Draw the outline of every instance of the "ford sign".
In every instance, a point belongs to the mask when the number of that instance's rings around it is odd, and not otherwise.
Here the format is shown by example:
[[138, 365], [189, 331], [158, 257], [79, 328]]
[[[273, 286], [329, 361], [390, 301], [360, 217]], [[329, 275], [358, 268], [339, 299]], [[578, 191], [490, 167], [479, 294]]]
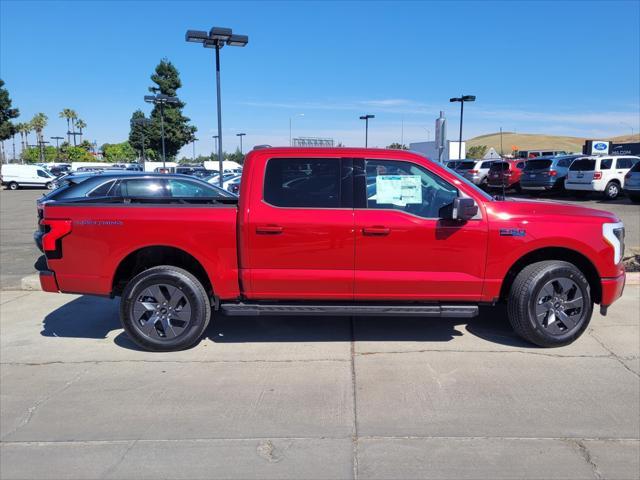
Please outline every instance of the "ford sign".
[[593, 145], [593, 147], [595, 150], [602, 151], [607, 150], [607, 144], [605, 143], [600, 142]]

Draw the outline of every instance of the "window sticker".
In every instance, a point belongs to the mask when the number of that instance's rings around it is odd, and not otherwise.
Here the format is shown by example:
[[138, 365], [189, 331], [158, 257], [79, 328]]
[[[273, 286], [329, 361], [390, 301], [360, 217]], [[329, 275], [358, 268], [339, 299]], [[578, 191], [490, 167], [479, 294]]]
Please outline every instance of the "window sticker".
[[380, 175], [376, 177], [376, 204], [391, 204], [401, 206], [405, 206], [408, 204], [422, 204], [422, 196], [421, 179], [420, 175]]

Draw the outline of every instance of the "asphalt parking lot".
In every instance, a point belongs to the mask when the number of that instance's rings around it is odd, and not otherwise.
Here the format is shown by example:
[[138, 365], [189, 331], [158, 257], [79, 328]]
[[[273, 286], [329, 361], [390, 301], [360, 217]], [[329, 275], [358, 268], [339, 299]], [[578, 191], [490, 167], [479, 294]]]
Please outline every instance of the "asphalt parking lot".
[[[405, 318], [293, 317], [215, 317], [202, 342], [191, 350], [174, 353], [151, 353], [138, 350], [119, 327], [118, 300], [15, 290], [22, 275], [31, 273], [38, 254], [30, 236], [35, 226], [34, 200], [42, 191], [2, 192], [0, 330], [0, 478], [448, 478], [592, 478], [637, 479], [640, 475], [640, 286], [629, 285], [605, 318], [595, 313], [587, 332], [574, 344], [560, 349], [539, 349], [520, 340], [512, 332], [503, 309], [483, 309], [480, 317], [470, 320]], [[604, 204], [594, 200], [578, 202], [614, 211], [626, 222], [628, 244], [639, 246], [640, 207], [625, 200]]]

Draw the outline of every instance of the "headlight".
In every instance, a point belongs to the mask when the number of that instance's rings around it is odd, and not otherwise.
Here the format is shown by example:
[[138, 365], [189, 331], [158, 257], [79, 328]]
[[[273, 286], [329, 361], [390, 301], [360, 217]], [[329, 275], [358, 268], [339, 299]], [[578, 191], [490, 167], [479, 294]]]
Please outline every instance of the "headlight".
[[625, 230], [622, 222], [615, 223], [607, 223], [603, 224], [603, 238], [614, 248], [614, 264], [618, 264], [622, 260], [624, 253], [624, 240]]

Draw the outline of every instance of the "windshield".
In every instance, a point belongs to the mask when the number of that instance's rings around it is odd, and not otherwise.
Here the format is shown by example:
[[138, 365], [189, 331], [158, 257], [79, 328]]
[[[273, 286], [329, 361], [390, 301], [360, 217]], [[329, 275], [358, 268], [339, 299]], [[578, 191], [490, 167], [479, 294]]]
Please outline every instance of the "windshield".
[[574, 171], [591, 171], [595, 170], [596, 159], [582, 158], [574, 161], [570, 166], [569, 170]]
[[474, 168], [476, 162], [472, 161], [465, 161], [461, 162], [457, 165], [456, 170], [469, 170]]
[[467, 179], [455, 170], [450, 173], [453, 173], [457, 179], [454, 183], [458, 185], [461, 183], [463, 183], [480, 195], [481, 195], [484, 200], [490, 201], [494, 200], [494, 197], [490, 195], [472, 182]]
[[495, 162], [490, 166], [490, 171], [496, 172], [497, 171], [502, 171], [509, 170], [509, 163], [505, 162]]
[[547, 169], [551, 167], [553, 161], [549, 160], [529, 160], [526, 164], [523, 171], [542, 170]]

